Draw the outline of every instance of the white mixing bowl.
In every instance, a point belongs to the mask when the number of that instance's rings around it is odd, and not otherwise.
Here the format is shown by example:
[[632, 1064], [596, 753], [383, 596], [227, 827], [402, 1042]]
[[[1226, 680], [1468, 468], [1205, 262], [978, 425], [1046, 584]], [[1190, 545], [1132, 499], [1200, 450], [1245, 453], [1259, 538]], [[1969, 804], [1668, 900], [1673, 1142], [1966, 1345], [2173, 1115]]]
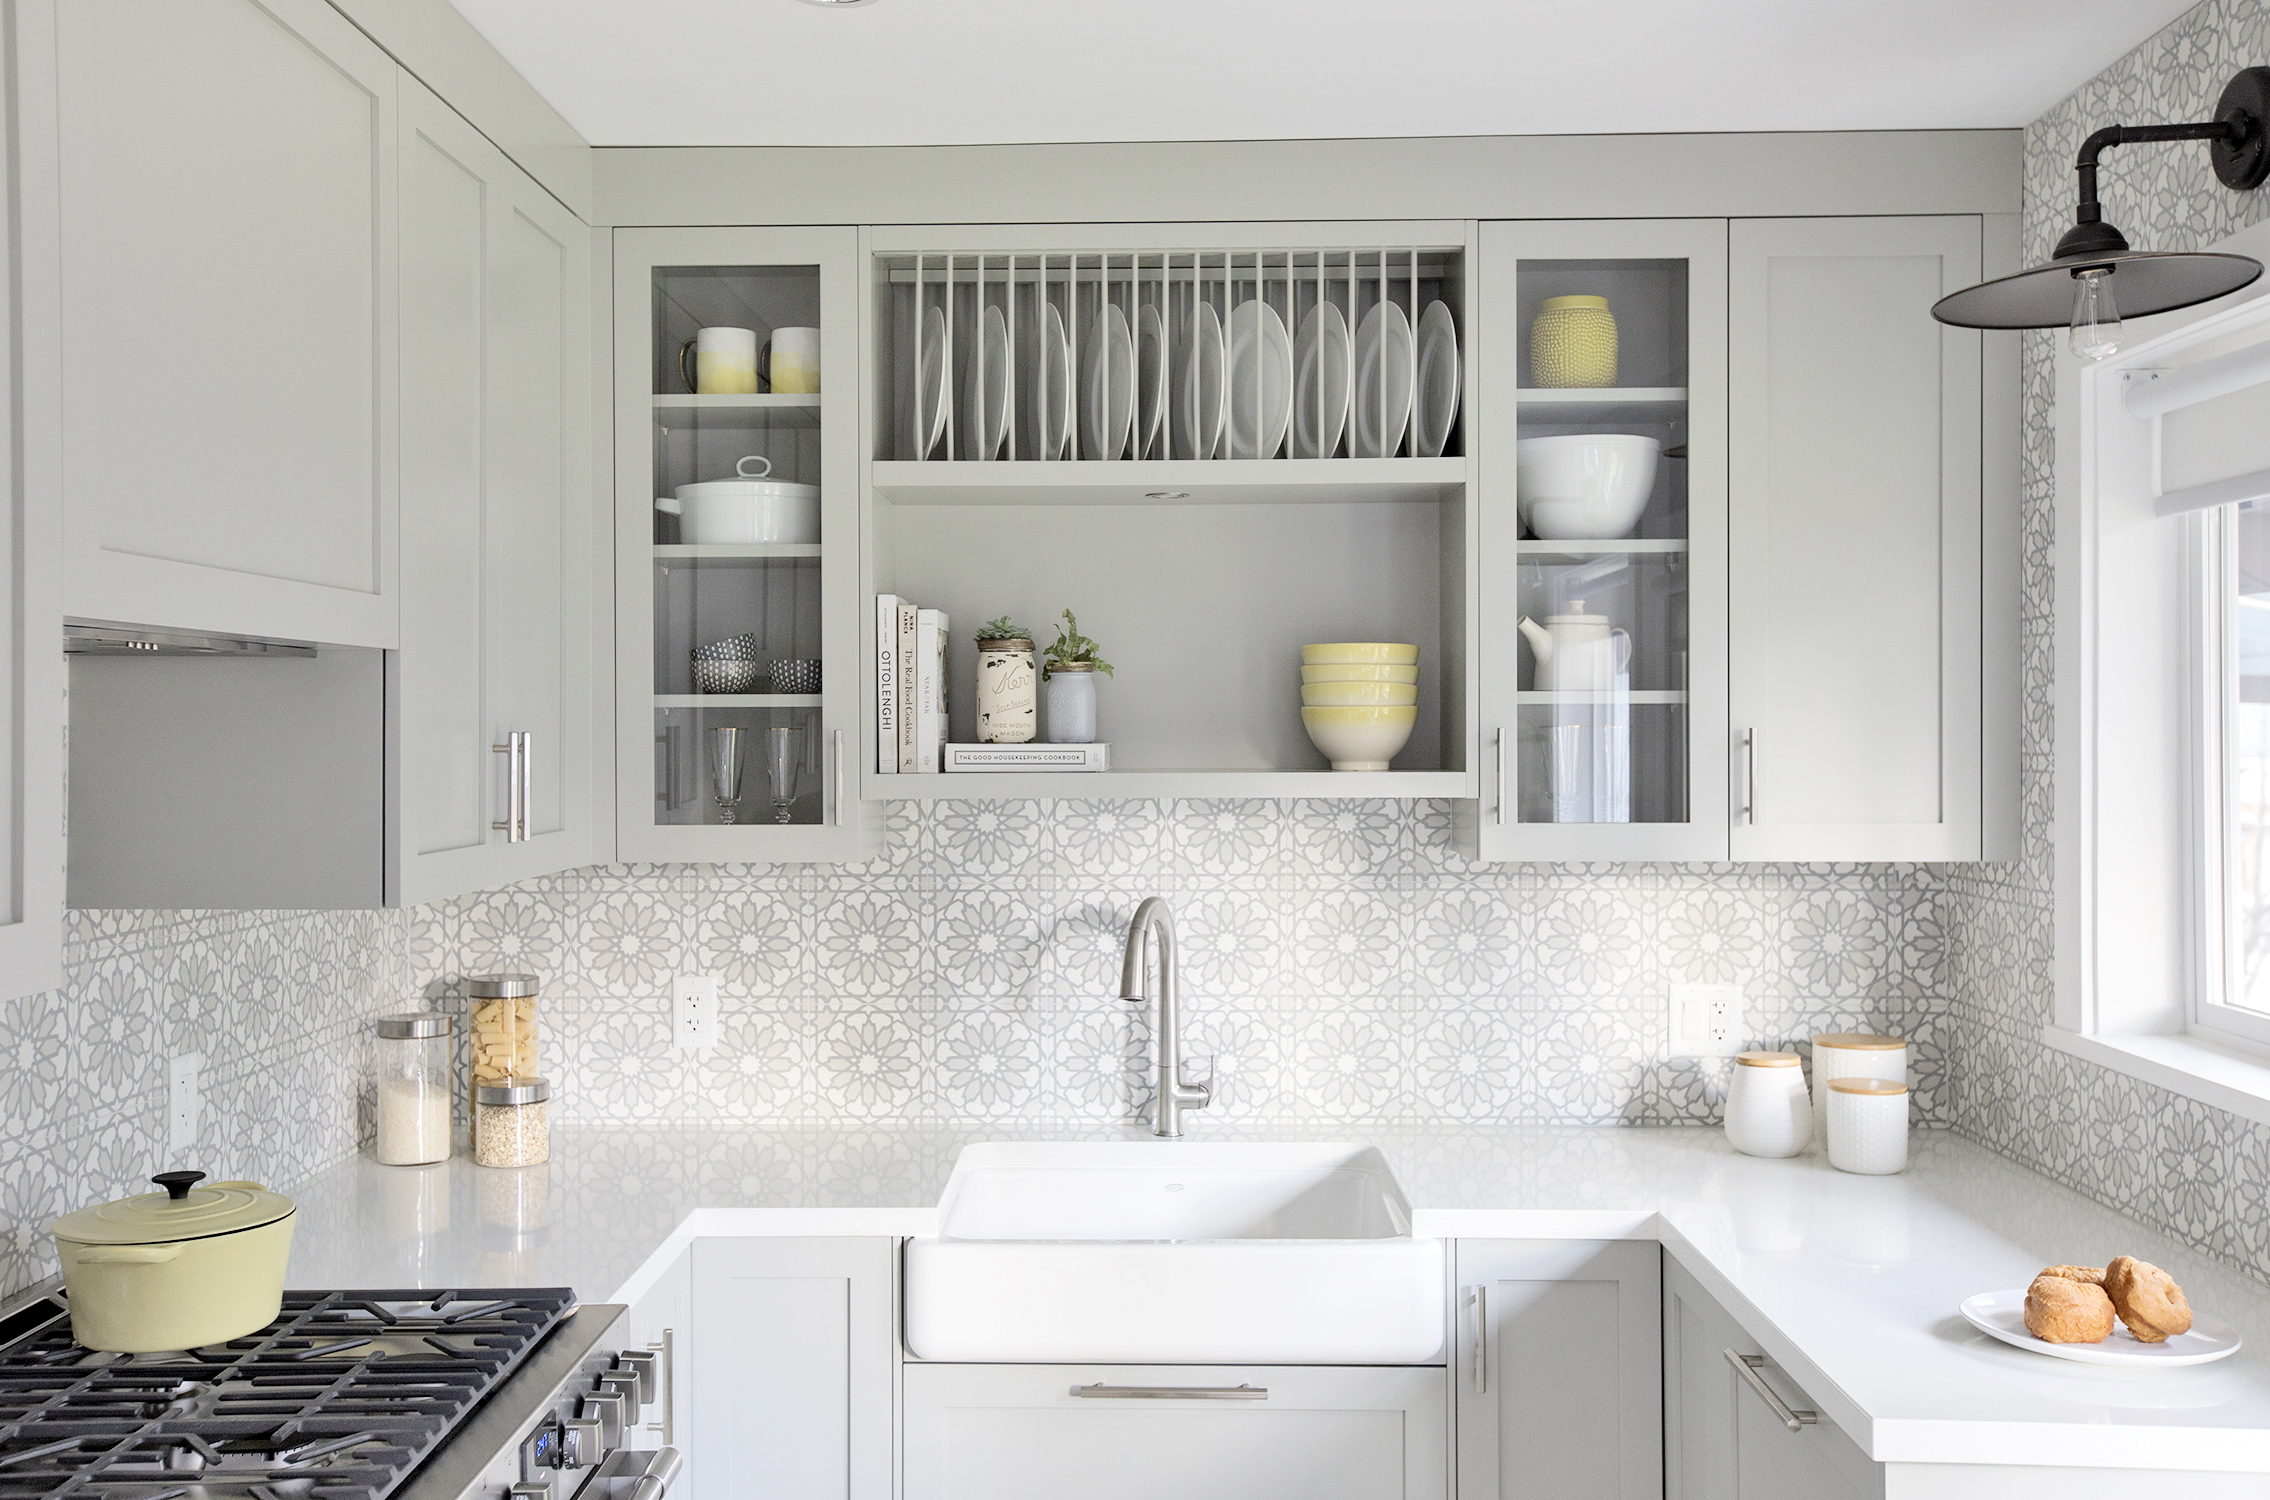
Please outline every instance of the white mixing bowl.
[[1534, 536], [1545, 539], [1615, 539], [1631, 535], [1651, 495], [1662, 444], [1657, 438], [1601, 433], [1519, 439], [1516, 445], [1518, 511], [1521, 520]]

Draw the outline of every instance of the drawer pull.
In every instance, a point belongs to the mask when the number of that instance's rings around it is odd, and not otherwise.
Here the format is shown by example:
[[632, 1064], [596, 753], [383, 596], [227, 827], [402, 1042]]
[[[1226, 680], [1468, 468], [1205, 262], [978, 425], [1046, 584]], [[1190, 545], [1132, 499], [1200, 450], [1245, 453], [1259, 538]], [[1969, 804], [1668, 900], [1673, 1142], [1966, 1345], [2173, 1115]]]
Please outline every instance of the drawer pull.
[[1751, 1388], [1769, 1407], [1791, 1433], [1800, 1432], [1804, 1426], [1816, 1424], [1820, 1418], [1817, 1411], [1791, 1408], [1775, 1393], [1757, 1371], [1767, 1362], [1764, 1355], [1744, 1355], [1731, 1348], [1722, 1351], [1725, 1358]]
[[1099, 1383], [1072, 1388], [1072, 1395], [1083, 1398], [1112, 1399], [1207, 1400], [1266, 1400], [1268, 1389], [1244, 1384], [1234, 1387], [1155, 1386], [1117, 1386]]

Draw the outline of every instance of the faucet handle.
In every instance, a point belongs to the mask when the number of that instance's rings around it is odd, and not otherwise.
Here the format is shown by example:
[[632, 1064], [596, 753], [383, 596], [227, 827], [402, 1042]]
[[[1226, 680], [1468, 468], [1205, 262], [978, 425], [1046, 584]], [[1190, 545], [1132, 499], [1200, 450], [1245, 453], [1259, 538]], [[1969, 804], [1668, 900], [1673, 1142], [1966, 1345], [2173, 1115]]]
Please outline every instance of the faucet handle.
[[1202, 1091], [1210, 1103], [1216, 1074], [1216, 1058], [1210, 1054], [1187, 1054], [1182, 1058], [1181, 1071], [1181, 1080], [1184, 1085]]

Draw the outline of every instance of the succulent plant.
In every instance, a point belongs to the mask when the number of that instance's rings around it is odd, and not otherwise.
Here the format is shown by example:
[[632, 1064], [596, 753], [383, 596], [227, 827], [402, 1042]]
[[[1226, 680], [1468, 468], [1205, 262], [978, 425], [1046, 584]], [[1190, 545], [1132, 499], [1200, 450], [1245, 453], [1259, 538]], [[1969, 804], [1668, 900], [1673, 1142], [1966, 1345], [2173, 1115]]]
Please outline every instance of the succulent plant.
[[1010, 616], [1006, 614], [981, 626], [976, 632], [975, 639], [979, 641], [1002, 639], [1031, 639], [1031, 633], [1023, 628], [1014, 624]]
[[1098, 643], [1080, 633], [1075, 615], [1066, 608], [1061, 617], [1063, 622], [1057, 626], [1058, 638], [1045, 649], [1044, 676], [1052, 669], [1074, 663], [1084, 663], [1107, 675], [1114, 675], [1112, 666], [1100, 657]]

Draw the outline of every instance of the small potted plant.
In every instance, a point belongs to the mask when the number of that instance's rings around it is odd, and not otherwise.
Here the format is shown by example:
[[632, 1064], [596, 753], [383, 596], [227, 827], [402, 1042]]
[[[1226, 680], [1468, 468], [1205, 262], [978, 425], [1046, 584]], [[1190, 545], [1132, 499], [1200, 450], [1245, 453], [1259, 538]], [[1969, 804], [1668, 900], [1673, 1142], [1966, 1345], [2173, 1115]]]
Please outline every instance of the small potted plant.
[[1048, 742], [1059, 744], [1088, 744], [1096, 741], [1096, 705], [1094, 673], [1113, 675], [1113, 667], [1101, 658], [1099, 644], [1081, 633], [1072, 610], [1063, 610], [1056, 640], [1046, 649], [1044, 668], [1048, 691]]
[[1030, 634], [1005, 615], [985, 624], [975, 633], [978, 661], [975, 699], [979, 743], [1008, 744], [1028, 743], [1035, 738], [1037, 685], [1034, 642]]

